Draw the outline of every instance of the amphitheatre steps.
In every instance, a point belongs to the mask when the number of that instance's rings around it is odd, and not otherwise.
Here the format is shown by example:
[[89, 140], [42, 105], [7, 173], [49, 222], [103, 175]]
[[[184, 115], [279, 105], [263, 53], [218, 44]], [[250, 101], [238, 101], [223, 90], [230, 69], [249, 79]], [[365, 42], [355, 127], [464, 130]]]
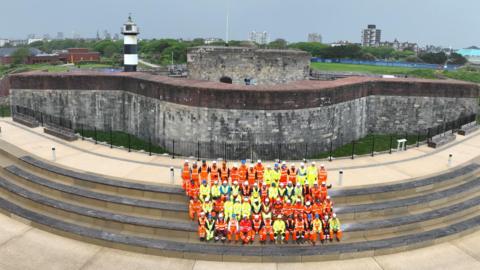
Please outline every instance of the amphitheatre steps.
[[196, 224], [187, 218], [187, 200], [179, 187], [147, 184], [116, 179], [72, 170], [27, 156], [16, 157], [3, 149], [0, 153], [0, 211], [30, 220], [33, 226], [76, 239], [106, 246], [145, 253], [186, 258], [233, 261], [302, 261], [336, 259], [385, 254], [429, 245], [468, 233], [477, 229], [480, 224], [480, 165], [474, 161], [465, 166], [453, 169], [440, 174], [399, 183], [353, 188], [334, 188], [329, 192], [335, 203], [334, 207], [344, 226], [344, 239], [339, 244], [335, 241], [314, 247], [309, 244], [263, 245], [256, 243], [247, 247], [239, 244], [203, 243], [198, 240], [196, 233]]

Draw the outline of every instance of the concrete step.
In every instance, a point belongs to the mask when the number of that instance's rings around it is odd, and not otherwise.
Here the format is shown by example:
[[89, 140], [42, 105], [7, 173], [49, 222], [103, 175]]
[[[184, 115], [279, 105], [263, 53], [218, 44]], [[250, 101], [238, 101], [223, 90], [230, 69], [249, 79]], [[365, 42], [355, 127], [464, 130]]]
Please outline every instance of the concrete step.
[[86, 205], [90, 205], [113, 210], [120, 211], [124, 213], [136, 213], [158, 217], [173, 218], [181, 218], [186, 219], [188, 216], [188, 206], [184, 203], [168, 203], [148, 200], [132, 199], [119, 196], [111, 195], [93, 191], [74, 186], [70, 186], [57, 183], [30, 173], [14, 165], [3, 168], [7, 173], [17, 181], [35, 190], [39, 190], [45, 194], [61, 197], [74, 201], [80, 202]]
[[160, 185], [138, 182], [129, 180], [129, 182], [119, 178], [107, 177], [87, 172], [82, 172], [77, 170], [73, 170], [35, 158], [31, 156], [23, 156], [19, 158], [23, 166], [25, 165], [36, 173], [43, 174], [49, 177], [71, 184], [101, 191], [112, 192], [128, 196], [134, 196], [140, 198], [159, 200], [165, 200], [179, 202], [187, 202], [184, 191], [178, 185]]
[[340, 259], [356, 257], [379, 255], [426, 246], [431, 244], [449, 240], [455, 237], [461, 236], [478, 229], [480, 222], [480, 216], [476, 215], [472, 218], [427, 231], [392, 237], [386, 239], [363, 241], [352, 243], [340, 243], [333, 245], [327, 244], [315, 246], [284, 246], [280, 245], [252, 246], [220, 245], [213, 245], [201, 243], [184, 243], [173, 241], [147, 238], [95, 229], [81, 226], [57, 219], [32, 211], [0, 198], [0, 207], [4, 213], [15, 215], [30, 221], [32, 226], [66, 236], [96, 244], [143, 253], [155, 254], [163, 256], [223, 261], [260, 261], [267, 262], [274, 261], [287, 262]]
[[[116, 230], [146, 237], [174, 238], [194, 243], [199, 241], [196, 232], [197, 226], [193, 222], [145, 218], [129, 215], [118, 214], [107, 211], [89, 208], [89, 207], [54, 199], [34, 192], [0, 177], [0, 193], [3, 198], [36, 212], [56, 217], [63, 220], [70, 219], [72, 223], [88, 226], [94, 226], [100, 229]], [[431, 226], [437, 226], [440, 222], [444, 225], [462, 218], [472, 213], [476, 214], [479, 208], [480, 197], [473, 198], [447, 207], [413, 215], [409, 215], [385, 220], [344, 224], [344, 242], [354, 242], [363, 241], [368, 237], [374, 236], [378, 238], [380, 236], [387, 237], [393, 234], [397, 235], [425, 230]]]

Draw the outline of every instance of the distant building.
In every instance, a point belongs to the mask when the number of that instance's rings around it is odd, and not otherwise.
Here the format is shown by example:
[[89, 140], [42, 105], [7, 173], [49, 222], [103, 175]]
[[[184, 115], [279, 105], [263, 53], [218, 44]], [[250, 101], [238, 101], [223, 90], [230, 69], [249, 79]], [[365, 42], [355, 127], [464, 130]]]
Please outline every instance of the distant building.
[[362, 45], [366, 47], [372, 47], [379, 46], [379, 45], [381, 41], [381, 30], [376, 28], [376, 25], [371, 24], [373, 25], [368, 25], [367, 29], [362, 30]]
[[211, 44], [216, 43], [223, 42], [223, 40], [219, 38], [207, 38], [204, 40], [204, 44], [208, 45]]
[[[47, 54], [35, 48], [29, 48], [29, 56], [25, 59], [24, 64], [28, 64], [51, 63], [55, 63], [59, 62], [59, 55], [57, 54]], [[9, 64], [13, 63], [13, 57], [14, 53], [20, 48], [0, 48], [0, 63], [3, 64]]]
[[76, 63], [85, 61], [92, 62], [96, 62], [100, 61], [100, 53], [96, 52], [89, 51], [89, 49], [85, 48], [71, 48], [67, 50], [60, 53], [59, 58], [62, 61], [66, 63]]
[[249, 41], [251, 41], [256, 43], [262, 45], [268, 44], [270, 42], [268, 33], [266, 31], [262, 32], [260, 32], [252, 31], [251, 33], [250, 31]]
[[398, 51], [409, 50], [411, 50], [417, 52], [419, 48], [418, 44], [417, 43], [405, 42], [401, 42], [396, 39], [392, 42], [387, 42], [389, 41], [381, 42], [380, 42], [379, 46], [390, 47]]
[[10, 45], [15, 47], [18, 46], [27, 45], [28, 40], [21, 39], [23, 40], [10, 40], [9, 43]]
[[350, 45], [361, 45], [361, 44], [348, 41], [349, 40], [341, 40], [331, 43], [330, 44], [331, 47], [343, 46]]
[[318, 33], [309, 33], [308, 36], [308, 42], [316, 42], [321, 43], [322, 41], [322, 35]]
[[10, 40], [8, 39], [0, 39], [0, 47], [2, 47], [6, 45], [7, 44], [9, 44]]
[[473, 46], [471, 47], [459, 50], [455, 53], [457, 53], [463, 56], [471, 63], [476, 65], [480, 65], [480, 48], [476, 47], [477, 46]]
[[59, 40], [63, 40], [64, 38], [64, 33], [62, 32], [57, 32], [56, 39]]
[[43, 41], [43, 39], [37, 38], [31, 38], [27, 40], [27, 43], [28, 45], [34, 43], [34, 42]]

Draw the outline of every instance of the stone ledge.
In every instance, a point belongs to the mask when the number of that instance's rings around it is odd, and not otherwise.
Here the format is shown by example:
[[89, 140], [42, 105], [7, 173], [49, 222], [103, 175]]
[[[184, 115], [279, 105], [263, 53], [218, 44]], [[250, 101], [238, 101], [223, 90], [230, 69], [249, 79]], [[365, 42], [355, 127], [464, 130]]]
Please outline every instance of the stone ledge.
[[68, 177], [80, 180], [111, 186], [144, 191], [164, 193], [179, 195], [184, 195], [183, 191], [180, 187], [161, 185], [151, 185], [111, 179], [104, 177], [91, 174], [87, 173], [83, 173], [63, 168], [46, 163], [40, 160], [34, 158], [30, 156], [24, 156], [19, 158], [21, 160], [32, 166], [57, 174]]
[[107, 202], [107, 204], [124, 205], [135, 207], [140, 207], [164, 211], [181, 212], [187, 212], [188, 210], [186, 204], [160, 202], [156, 201], [150, 201], [130, 198], [122, 197], [95, 192], [73, 186], [69, 186], [54, 182], [35, 175], [23, 170], [15, 165], [12, 165], [5, 168], [5, 170], [12, 174], [25, 180], [47, 188], [70, 194], [81, 197]]
[[133, 250], [142, 249], [162, 251], [171, 254], [199, 254], [204, 258], [212, 260], [221, 260], [236, 255], [260, 257], [282, 257], [286, 256], [294, 258], [299, 257], [306, 259], [311, 256], [328, 255], [340, 256], [340, 254], [353, 254], [361, 252], [373, 251], [377, 253], [383, 250], [395, 250], [403, 247], [412, 248], [440, 241], [449, 237], [476, 229], [480, 226], [480, 216], [476, 216], [470, 219], [444, 227], [423, 232], [385, 239], [350, 243], [329, 244], [316, 246], [238, 246], [210, 245], [191, 243], [185, 243], [156, 239], [151, 239], [99, 230], [80, 226], [42, 215], [25, 209], [0, 198], [0, 207], [5, 211], [32, 221], [36, 226], [46, 226], [59, 233], [64, 232], [86, 241], [96, 241], [111, 246], [121, 245], [129, 247]]
[[12, 118], [13, 121], [28, 127], [31, 128], [35, 128], [40, 126], [39, 122], [35, 119], [32, 117], [27, 116], [19, 114], [14, 114]]
[[432, 138], [432, 140], [428, 142], [428, 146], [432, 148], [437, 148], [447, 144], [455, 140], [456, 139], [456, 135], [452, 133], [448, 134], [446, 134], [443, 136], [438, 135]]
[[80, 206], [57, 200], [45, 196], [41, 194], [32, 192], [0, 177], [0, 187], [10, 192], [19, 196], [30, 200], [41, 205], [45, 205], [57, 209], [63, 210], [67, 212], [71, 212], [76, 214], [104, 220], [108, 221], [112, 221], [134, 225], [164, 229], [189, 232], [197, 232], [197, 226], [191, 222], [178, 222], [158, 219], [154, 219], [132, 216], [114, 213]]
[[437, 192], [427, 194], [419, 196], [397, 200], [395, 200], [380, 202], [367, 204], [353, 205], [346, 205], [341, 207], [337, 207], [335, 211], [339, 214], [341, 213], [346, 214], [350, 213], [355, 214], [359, 213], [385, 211], [394, 211], [394, 213], [396, 209], [407, 211], [409, 206], [413, 206], [421, 204], [431, 203], [437, 201], [447, 198], [451, 196], [456, 196], [463, 193], [468, 193], [473, 192], [480, 189], [480, 177], [476, 177], [474, 180], [464, 183], [458, 186]]
[[78, 139], [76, 135], [73, 130], [70, 130], [58, 127], [50, 126], [46, 126], [44, 129], [44, 133], [48, 134], [53, 136], [67, 141], [70, 142], [74, 141]]

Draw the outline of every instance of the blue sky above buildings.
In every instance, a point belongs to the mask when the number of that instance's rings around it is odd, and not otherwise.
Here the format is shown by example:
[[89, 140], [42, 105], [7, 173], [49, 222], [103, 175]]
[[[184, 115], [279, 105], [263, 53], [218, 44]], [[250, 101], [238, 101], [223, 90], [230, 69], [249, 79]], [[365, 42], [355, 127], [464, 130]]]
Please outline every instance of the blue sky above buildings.
[[[417, 42], [423, 45], [431, 44], [461, 48], [480, 44], [480, 20], [479, 16], [480, 0], [404, 0], [400, 1], [384, 0], [230, 0], [231, 11], [230, 32], [231, 39], [247, 39], [249, 31], [268, 31], [272, 39], [284, 38], [292, 42], [306, 40], [308, 32], [317, 32], [322, 34], [326, 42], [345, 40], [360, 42], [361, 29], [368, 24], [376, 24], [383, 32], [382, 40], [395, 40]], [[24, 38], [29, 34], [34, 33], [41, 37], [45, 33], [55, 36], [57, 32], [64, 32], [66, 37], [71, 37], [74, 32], [84, 37], [95, 37], [97, 31], [108, 30], [111, 34], [118, 32], [130, 11], [141, 28], [141, 38], [166, 38], [225, 37], [225, 27], [227, 0], [88, 0], [76, 1], [54, 0], [16, 0], [14, 1], [2, 1], [2, 16], [0, 16], [0, 38]]]

